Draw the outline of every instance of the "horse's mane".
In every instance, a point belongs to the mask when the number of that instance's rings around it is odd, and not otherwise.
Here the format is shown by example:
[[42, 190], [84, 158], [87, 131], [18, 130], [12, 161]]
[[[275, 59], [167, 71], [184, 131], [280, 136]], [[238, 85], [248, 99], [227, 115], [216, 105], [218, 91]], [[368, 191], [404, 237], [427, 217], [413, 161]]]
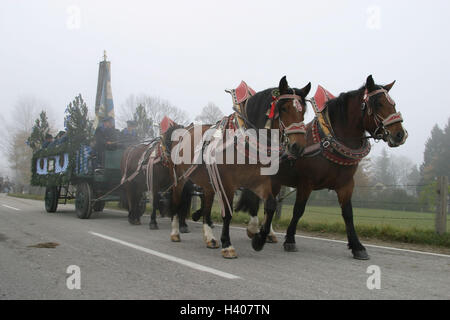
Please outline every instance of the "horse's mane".
[[172, 148], [172, 143], [173, 141], [171, 139], [172, 133], [177, 129], [184, 128], [184, 126], [176, 124], [171, 126], [170, 126], [165, 133], [161, 135], [162, 139], [162, 142], [167, 150], [171, 150]]
[[[348, 116], [348, 109], [347, 111], [348, 100], [357, 96], [363, 95], [366, 88], [364, 84], [363, 86], [356, 90], [351, 91], [342, 93], [336, 98], [329, 100], [326, 104], [331, 121], [332, 120], [339, 121], [343, 124], [347, 124]], [[383, 87], [379, 85], [375, 85], [374, 91]]]
[[[247, 116], [248, 121], [253, 124], [257, 128], [264, 128], [266, 121], [266, 116], [267, 110], [271, 107], [272, 99], [272, 91], [279, 88], [271, 88], [258, 92], [253, 96], [249, 98], [246, 108], [245, 112]], [[300, 89], [294, 88], [290, 88], [290, 92], [293, 89], [297, 95], [301, 96]], [[301, 102], [304, 106], [305, 104], [304, 97]]]

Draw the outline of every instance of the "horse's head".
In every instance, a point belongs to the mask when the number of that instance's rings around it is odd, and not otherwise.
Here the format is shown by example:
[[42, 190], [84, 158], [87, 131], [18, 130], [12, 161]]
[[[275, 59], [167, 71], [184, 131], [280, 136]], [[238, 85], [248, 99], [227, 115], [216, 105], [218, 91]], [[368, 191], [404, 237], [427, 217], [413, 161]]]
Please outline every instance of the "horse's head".
[[386, 142], [387, 142], [390, 147], [397, 147], [405, 143], [408, 135], [402, 124], [403, 119], [400, 112], [396, 112], [395, 103], [388, 93], [396, 81], [384, 86], [376, 85], [371, 75], [366, 80], [365, 90], [362, 107], [364, 128], [370, 133], [373, 138], [378, 140], [381, 139]]
[[273, 98], [272, 107], [269, 116], [270, 119], [271, 117], [279, 121], [272, 121], [272, 128], [280, 130], [281, 137], [281, 142], [290, 154], [296, 157], [300, 156], [306, 146], [306, 127], [304, 123], [304, 116], [306, 109], [306, 104], [305, 99], [311, 88], [311, 83], [308, 83], [303, 89], [290, 88], [285, 77], [283, 77], [278, 84], [279, 95]]

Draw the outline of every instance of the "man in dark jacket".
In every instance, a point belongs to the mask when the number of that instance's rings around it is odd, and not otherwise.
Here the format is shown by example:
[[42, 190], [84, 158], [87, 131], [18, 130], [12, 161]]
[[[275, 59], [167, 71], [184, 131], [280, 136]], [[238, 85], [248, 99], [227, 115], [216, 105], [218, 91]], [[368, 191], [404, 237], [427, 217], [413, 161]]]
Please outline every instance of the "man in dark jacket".
[[137, 122], [135, 121], [129, 120], [131, 121], [127, 121], [127, 128], [126, 128], [121, 131], [123, 142], [126, 145], [133, 144], [138, 142], [137, 131]]
[[97, 155], [97, 168], [104, 166], [104, 156], [105, 150], [113, 150], [116, 148], [117, 140], [117, 131], [114, 127], [113, 122], [113, 118], [107, 117], [102, 120], [102, 125], [98, 126], [94, 134], [94, 149]]
[[45, 140], [42, 145], [42, 148], [47, 148], [53, 141], [53, 136], [51, 134], [47, 133], [45, 136]]

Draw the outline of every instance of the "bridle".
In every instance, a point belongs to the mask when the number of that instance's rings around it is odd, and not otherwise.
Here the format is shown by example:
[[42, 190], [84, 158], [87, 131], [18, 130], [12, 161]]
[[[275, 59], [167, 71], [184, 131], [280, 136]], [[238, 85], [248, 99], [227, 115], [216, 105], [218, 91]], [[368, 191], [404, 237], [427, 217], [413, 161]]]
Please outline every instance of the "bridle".
[[[389, 103], [395, 108], [395, 104], [394, 100], [390, 97], [387, 90], [383, 88], [375, 90], [369, 93], [367, 89], [365, 89], [362, 106], [361, 105], [362, 115], [362, 120], [363, 122], [366, 110], [369, 116], [373, 114], [373, 121], [375, 122], [376, 128], [373, 133], [369, 131], [370, 136], [366, 138], [372, 138], [376, 140], [380, 140], [387, 141], [387, 139], [390, 135], [390, 132], [387, 127], [399, 122], [404, 122], [400, 112], [398, 112], [391, 114], [384, 119], [378, 112], [374, 111], [375, 108], [370, 105], [370, 98], [378, 94], [383, 93], [386, 97]], [[405, 135], [402, 141], [406, 140], [407, 134], [405, 129]]]
[[273, 101], [271, 107], [269, 115], [269, 119], [271, 120], [274, 118], [278, 117], [280, 131], [281, 133], [281, 143], [286, 151], [288, 149], [286, 148], [290, 143], [289, 136], [293, 134], [306, 134], [306, 126], [304, 121], [291, 123], [289, 126], [286, 126], [281, 119], [281, 114], [275, 115], [275, 107], [277, 103], [281, 100], [285, 100], [292, 99], [294, 108], [298, 114], [302, 115], [303, 110], [304, 106], [303, 107], [301, 103], [302, 97], [295, 94], [295, 90], [292, 88], [293, 94], [285, 94], [274, 97], [272, 97]]

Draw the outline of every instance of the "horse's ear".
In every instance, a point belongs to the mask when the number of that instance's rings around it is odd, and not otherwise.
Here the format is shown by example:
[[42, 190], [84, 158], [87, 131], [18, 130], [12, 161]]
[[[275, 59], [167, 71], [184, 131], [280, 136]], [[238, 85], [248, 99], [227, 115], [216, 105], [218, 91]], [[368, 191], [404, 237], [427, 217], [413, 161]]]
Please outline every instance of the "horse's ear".
[[285, 76], [283, 77], [282, 77], [279, 83], [279, 89], [280, 95], [285, 94], [288, 92], [288, 88], [289, 88], [286, 78], [286, 76]]
[[311, 89], [311, 82], [309, 82], [304, 88], [300, 89], [301, 94], [300, 95], [304, 98], [308, 95]]
[[396, 81], [394, 80], [393, 82], [387, 85], [383, 86], [384, 89], [389, 92], [395, 83]]
[[367, 78], [365, 88], [366, 86], [366, 89], [370, 92], [375, 90], [375, 83], [373, 79], [372, 75], [369, 75]]

